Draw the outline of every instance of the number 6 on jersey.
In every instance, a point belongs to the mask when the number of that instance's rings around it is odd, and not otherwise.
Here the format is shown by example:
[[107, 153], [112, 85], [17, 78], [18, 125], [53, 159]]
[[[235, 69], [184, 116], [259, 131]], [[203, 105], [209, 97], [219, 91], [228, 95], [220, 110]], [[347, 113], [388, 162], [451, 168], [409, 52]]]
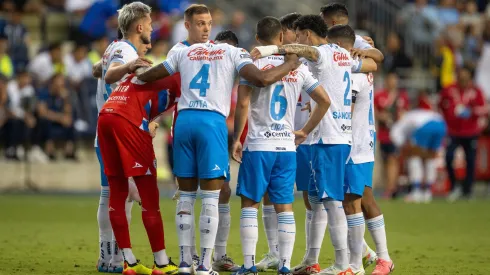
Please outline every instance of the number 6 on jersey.
[[271, 118], [277, 121], [282, 119], [285, 116], [287, 108], [288, 102], [287, 103], [287, 98], [281, 95], [280, 94], [283, 89], [284, 89], [284, 85], [277, 85], [274, 90], [271, 98], [270, 107], [270, 112]]

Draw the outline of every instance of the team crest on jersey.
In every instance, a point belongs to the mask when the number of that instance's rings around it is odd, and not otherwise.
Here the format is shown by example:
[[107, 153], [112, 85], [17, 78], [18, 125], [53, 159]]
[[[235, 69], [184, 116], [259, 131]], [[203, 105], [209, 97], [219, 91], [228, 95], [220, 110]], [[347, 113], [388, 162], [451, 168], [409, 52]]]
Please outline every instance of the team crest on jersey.
[[119, 49], [115, 51], [113, 55], [112, 59], [117, 58], [123, 58], [122, 53], [122, 49]]

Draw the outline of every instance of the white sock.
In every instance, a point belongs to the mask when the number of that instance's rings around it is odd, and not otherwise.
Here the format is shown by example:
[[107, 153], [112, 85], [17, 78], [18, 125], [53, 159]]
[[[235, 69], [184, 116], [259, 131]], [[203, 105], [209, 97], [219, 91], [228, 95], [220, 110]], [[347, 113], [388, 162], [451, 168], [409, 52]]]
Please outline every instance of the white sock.
[[335, 266], [342, 270], [346, 270], [349, 264], [348, 251], [348, 242], [347, 237], [348, 233], [346, 216], [341, 201], [324, 201], [323, 203], [327, 213], [329, 228], [330, 237], [335, 251]]
[[273, 205], [263, 205], [262, 210], [262, 217], [269, 248], [269, 253], [276, 255], [278, 257], [279, 253], [278, 248], [278, 227], [277, 214]]
[[164, 249], [153, 253], [154, 257], [154, 260], [157, 265], [161, 266], [169, 264], [169, 259], [166, 253], [166, 250]]
[[118, 265], [120, 265], [123, 263], [124, 259], [122, 254], [119, 248], [114, 234], [112, 232], [112, 241], [111, 243], [112, 257], [110, 261], [110, 263]]
[[192, 228], [194, 225], [194, 217], [193, 213], [194, 205], [196, 198], [196, 192], [180, 191], [180, 198], [177, 204], [176, 213], [176, 225], [177, 233], [179, 241], [180, 255], [180, 261], [192, 265], [192, 256], [191, 252], [192, 242]]
[[437, 177], [437, 160], [435, 159], [427, 159], [425, 162], [425, 178], [426, 188], [427, 190], [431, 190], [431, 188], [432, 184], [436, 181]]
[[363, 239], [363, 251], [362, 256], [363, 258], [367, 256], [368, 255], [370, 250], [372, 250], [367, 243], [365, 239]]
[[220, 260], [224, 256], [226, 255], [226, 249], [228, 237], [229, 237], [231, 220], [230, 209], [230, 204], [218, 204], [219, 212], [219, 221], [218, 230], [216, 238], [215, 248], [214, 255], [214, 261]]
[[376, 247], [376, 252], [379, 258], [389, 261], [391, 260], [389, 254], [388, 255], [387, 241], [385, 227], [384, 218], [382, 214], [380, 216], [367, 220], [366, 221], [368, 229], [372, 237]]
[[240, 235], [242, 246], [242, 252], [244, 256], [244, 267], [248, 269], [255, 265], [255, 260], [256, 246], [258, 239], [258, 223], [257, 216], [258, 210], [252, 207], [241, 208], [240, 227]]
[[310, 204], [312, 207], [312, 216], [309, 235], [309, 242], [308, 246], [309, 248], [305, 257], [305, 262], [308, 264], [314, 264], [319, 262], [320, 251], [323, 241], [328, 222], [327, 212], [326, 211], [323, 204], [318, 199], [318, 197], [309, 197]]
[[362, 212], [351, 215], [346, 216], [347, 220], [348, 228], [348, 245], [350, 253], [350, 264], [354, 269], [356, 271], [360, 270], [362, 266], [362, 262], [363, 244], [365, 229], [365, 222], [364, 217]]
[[219, 215], [218, 206], [219, 196], [220, 190], [201, 190], [202, 203], [199, 226], [200, 230], [200, 236], [201, 258], [200, 264], [207, 268], [207, 269], [211, 268], [211, 260], [212, 252], [216, 239], [219, 221]]
[[290, 269], [291, 259], [293, 251], [295, 239], [296, 229], [295, 221], [293, 212], [282, 212], [277, 214], [278, 218], [278, 233], [279, 255], [280, 259], [279, 270], [283, 267]]
[[309, 247], [309, 239], [312, 216], [312, 210], [306, 209], [305, 224], [305, 231], [306, 247], [306, 251], [308, 251]]
[[99, 257], [104, 263], [109, 263], [112, 257], [112, 229], [109, 216], [109, 187], [103, 186], [101, 188], [101, 192], [99, 201], [99, 205], [97, 215], [98, 224], [99, 228], [99, 239], [100, 253]]
[[123, 249], [121, 254], [122, 254], [125, 261], [132, 265], [133, 263], [134, 265], [137, 261], [136, 258], [133, 253], [131, 248], [125, 248]]

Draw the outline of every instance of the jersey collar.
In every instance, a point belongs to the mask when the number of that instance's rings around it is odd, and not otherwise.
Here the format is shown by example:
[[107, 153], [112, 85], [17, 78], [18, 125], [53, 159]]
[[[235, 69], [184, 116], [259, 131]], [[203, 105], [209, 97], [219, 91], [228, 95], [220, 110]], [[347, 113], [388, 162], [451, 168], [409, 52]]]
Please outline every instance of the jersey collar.
[[135, 46], [129, 41], [124, 39], [123, 39], [119, 41], [124, 42], [128, 44], [137, 52], [137, 50]]

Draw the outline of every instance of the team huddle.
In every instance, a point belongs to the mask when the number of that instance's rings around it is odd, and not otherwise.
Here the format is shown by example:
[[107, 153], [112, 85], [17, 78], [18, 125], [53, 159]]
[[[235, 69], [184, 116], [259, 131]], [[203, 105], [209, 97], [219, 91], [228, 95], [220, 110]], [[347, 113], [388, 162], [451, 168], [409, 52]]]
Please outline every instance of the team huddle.
[[[143, 57], [150, 47], [151, 23], [150, 8], [139, 1], [123, 6], [119, 13], [119, 26], [124, 38], [110, 44], [101, 61], [94, 66], [94, 76], [99, 78], [97, 96], [99, 113], [96, 148], [101, 166], [102, 188], [98, 213], [100, 240], [99, 272], [131, 274], [147, 274], [218, 275], [218, 271], [233, 272], [237, 275], [255, 274], [271, 269], [282, 275], [297, 274], [365, 274], [365, 266], [377, 264], [372, 274], [390, 274], [395, 267], [388, 254], [384, 219], [372, 193], [375, 134], [373, 103], [373, 73], [383, 58], [382, 53], [372, 46], [370, 39], [357, 36], [348, 24], [348, 12], [343, 4], [330, 4], [321, 8], [321, 15], [288, 14], [279, 19], [267, 16], [256, 24], [256, 40], [261, 45], [249, 52], [239, 47], [238, 37], [231, 31], [220, 32], [212, 42], [209, 38], [213, 20], [206, 5], [191, 5], [185, 12], [185, 25], [189, 37], [172, 48], [163, 64], [153, 64]], [[179, 243], [180, 264], [174, 264], [166, 254], [156, 175], [156, 161], [152, 143], [158, 124], [153, 120], [174, 105], [173, 144], [173, 171], [179, 185], [175, 219]], [[437, 149], [440, 144], [439, 136], [444, 130], [436, 115], [421, 112], [402, 125], [395, 125], [399, 147], [409, 144], [424, 156]], [[236, 194], [241, 197], [240, 234], [244, 264], [239, 266], [225, 253], [231, 220], [229, 203], [231, 195], [229, 155], [240, 164]], [[154, 267], [150, 269], [139, 263], [132, 251], [128, 225], [133, 201], [141, 202], [143, 222], [154, 254]], [[299, 265], [290, 267], [296, 232], [296, 224], [292, 207], [295, 186], [302, 193], [306, 210], [306, 254]], [[321, 271], [319, 261], [320, 251], [327, 225], [335, 252], [335, 263]], [[239, 77], [239, 84], [232, 148], [229, 153], [226, 120], [230, 111], [233, 86]], [[258, 238], [258, 211], [261, 201], [263, 222], [270, 252], [260, 261], [255, 263]], [[195, 224], [194, 204], [198, 193], [202, 200], [199, 224]], [[364, 240], [366, 223], [376, 246], [376, 252], [369, 248]], [[196, 250], [195, 229], [199, 225], [200, 251]]]

